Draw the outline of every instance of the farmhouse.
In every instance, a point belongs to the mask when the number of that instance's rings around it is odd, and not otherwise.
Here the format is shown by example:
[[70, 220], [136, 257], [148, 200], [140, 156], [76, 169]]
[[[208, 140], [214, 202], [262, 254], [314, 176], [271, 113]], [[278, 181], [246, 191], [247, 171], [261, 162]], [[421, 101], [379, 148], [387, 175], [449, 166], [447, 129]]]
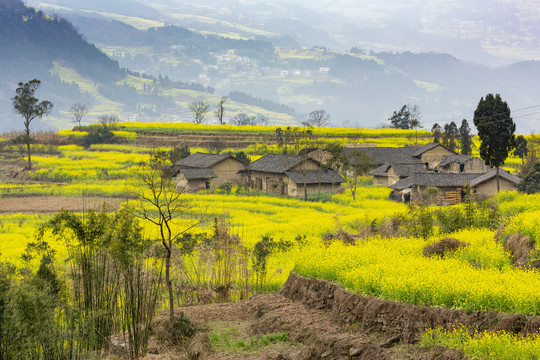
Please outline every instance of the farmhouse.
[[[476, 196], [480, 198], [490, 197], [496, 194], [497, 190], [497, 184], [496, 173], [497, 169], [491, 169], [491, 170], [474, 178], [470, 183], [470, 185], [475, 191]], [[499, 169], [499, 186], [501, 191], [512, 191], [517, 190], [517, 185], [521, 182], [520, 178], [502, 169]]]
[[405, 202], [412, 202], [421, 201], [430, 196], [430, 188], [436, 188], [436, 203], [439, 205], [452, 205], [461, 202], [466, 193], [462, 189], [475, 178], [477, 174], [416, 173], [408, 177], [389, 186], [393, 190], [390, 196], [391, 199]]
[[247, 168], [248, 164], [230, 155], [224, 154], [210, 154], [197, 152], [179, 161], [173, 165], [173, 178], [177, 185], [177, 189], [181, 189], [191, 192], [207, 189], [213, 186], [217, 187], [228, 182], [235, 184], [241, 184], [241, 175], [239, 172]]
[[382, 185], [386, 186], [391, 185], [410, 176], [414, 173], [429, 172], [434, 172], [442, 161], [446, 158], [453, 155], [458, 155], [449, 149], [438, 143], [429, 143], [422, 146], [388, 147], [358, 147], [345, 149], [347, 156], [351, 159], [356, 152], [360, 151], [374, 160], [378, 167], [367, 173], [373, 176], [375, 185]]
[[[488, 172], [483, 174], [473, 173], [416, 173], [389, 186], [393, 190], [389, 197], [392, 199], [405, 202], [414, 202], [420, 200], [424, 200], [436, 193], [436, 203], [439, 205], [453, 205], [461, 202], [465, 195], [464, 187], [468, 185], [475, 195], [480, 198], [483, 198], [495, 195], [497, 191], [496, 178], [496, 169], [493, 169]], [[503, 191], [509, 191], [516, 190], [521, 179], [509, 173], [504, 170], [500, 169], [500, 189]], [[436, 188], [436, 191], [431, 192], [429, 188]]]
[[217, 177], [215, 173], [211, 169], [207, 168], [179, 168], [173, 179], [176, 183], [176, 188], [180, 191], [195, 192], [201, 190], [210, 189], [212, 179]]
[[418, 159], [425, 165], [426, 169], [431, 170], [436, 169], [443, 159], [451, 155], [455, 155], [455, 152], [447, 148], [439, 143], [429, 143], [420, 147], [413, 153], [413, 157]]
[[374, 185], [381, 185], [388, 186], [412, 174], [412, 172], [422, 172], [426, 170], [420, 159], [413, 155], [420, 148], [411, 146], [405, 147], [370, 147], [350, 148], [345, 150], [348, 157], [352, 158], [356, 152], [360, 151], [371, 158], [379, 166], [368, 173], [374, 177]]
[[486, 173], [489, 169], [481, 159], [476, 157], [472, 157], [465, 155], [457, 154], [446, 156], [439, 164], [438, 169], [439, 172], [450, 173]]
[[319, 192], [338, 192], [341, 183], [345, 181], [338, 173], [330, 169], [321, 169], [319, 162], [308, 157], [304, 157], [297, 155], [273, 154], [268, 154], [250, 164], [245, 174], [245, 181], [251, 188], [264, 191], [269, 193], [280, 194], [296, 197], [301, 197], [306, 194], [315, 194]]

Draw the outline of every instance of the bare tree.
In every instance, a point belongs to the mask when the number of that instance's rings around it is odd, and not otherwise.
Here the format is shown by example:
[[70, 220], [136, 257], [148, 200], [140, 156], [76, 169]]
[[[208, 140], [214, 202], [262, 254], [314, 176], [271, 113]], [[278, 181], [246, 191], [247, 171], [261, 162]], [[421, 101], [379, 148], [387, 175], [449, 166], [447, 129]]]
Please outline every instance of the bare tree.
[[419, 122], [421, 121], [422, 117], [421, 111], [419, 106], [415, 104], [416, 105], [412, 105], [408, 104], [407, 107], [409, 111], [410, 118], [411, 122], [412, 120], [416, 120]]
[[200, 124], [204, 122], [206, 118], [210, 106], [208, 102], [205, 100], [198, 99], [189, 104], [189, 107], [194, 116], [195, 117], [193, 122], [196, 124]]
[[245, 113], [239, 113], [235, 115], [235, 117], [231, 120], [231, 124], [239, 126], [249, 126], [247, 125], [253, 126], [258, 125], [267, 126], [269, 121], [267, 117], [261, 114], [253, 115], [248, 115]]
[[217, 105], [217, 110], [216, 108], [215, 114], [219, 121], [221, 125], [224, 125], [224, 114], [225, 112], [224, 105], [227, 100], [227, 97], [224, 96], [223, 95]]
[[354, 150], [349, 153], [347, 161], [346, 168], [348, 174], [347, 181], [353, 200], [356, 200], [356, 194], [358, 182], [358, 177], [362, 175], [366, 175], [367, 172], [377, 167], [377, 162], [369, 156], [360, 150]]
[[242, 112], [235, 115], [233, 119], [231, 120], [231, 124], [238, 126], [241, 126], [256, 125], [256, 116], [250, 116], [245, 113]]
[[119, 117], [116, 115], [100, 115], [98, 119], [99, 123], [105, 127], [109, 126], [114, 127], [119, 121]]
[[416, 145], [418, 142], [418, 129], [424, 128], [423, 127], [421, 123], [421, 117], [422, 119], [421, 111], [418, 105], [414, 104], [416, 105], [407, 105], [408, 110], [409, 108], [410, 122], [410, 128], [415, 131], [415, 139]]
[[210, 152], [210, 153], [217, 154], [221, 153], [223, 151], [227, 148], [227, 143], [221, 139], [216, 137], [215, 139], [208, 143], [208, 147], [207, 147]]
[[313, 134], [311, 129], [306, 129], [287, 127], [285, 132], [285, 136], [293, 147], [294, 151], [299, 155], [301, 160], [300, 169], [302, 172], [304, 195], [304, 201], [308, 201], [307, 192], [307, 178], [308, 164], [309, 156], [307, 155], [307, 151], [301, 151], [303, 147], [307, 147], [311, 138]]
[[415, 130], [415, 143], [418, 144], [418, 129], [424, 128], [423, 127], [423, 125], [421, 125], [420, 121], [416, 119], [411, 119], [410, 125], [412, 130]]
[[330, 115], [324, 110], [315, 110], [310, 112], [308, 116], [308, 124], [313, 126], [322, 127], [329, 125], [330, 121]]
[[49, 114], [53, 107], [53, 104], [47, 100], [42, 101], [38, 103], [38, 99], [34, 97], [34, 94], [39, 88], [41, 81], [36, 79], [34, 79], [26, 83], [19, 82], [16, 91], [16, 96], [12, 98], [13, 108], [24, 118], [25, 134], [25, 141], [27, 146], [28, 164], [27, 169], [31, 171], [31, 149], [30, 145], [31, 141], [30, 130], [30, 122], [37, 117], [41, 118], [43, 116]]
[[[158, 229], [160, 240], [165, 250], [164, 261], [165, 259], [165, 278], [169, 299], [169, 317], [171, 326], [174, 320], [174, 305], [173, 288], [171, 280], [171, 261], [173, 248], [174, 244], [182, 234], [199, 225], [201, 221], [185, 221], [185, 217], [189, 208], [189, 204], [183, 193], [182, 189], [177, 190], [173, 181], [166, 176], [162, 170], [161, 157], [156, 153], [152, 153], [152, 159], [149, 164], [144, 164], [138, 169], [137, 176], [141, 184], [138, 193], [139, 201], [135, 209], [139, 217], [155, 225]], [[179, 220], [184, 217], [183, 221]]]
[[76, 103], [71, 106], [70, 111], [73, 115], [75, 119], [75, 122], [79, 124], [78, 125], [80, 128], [82, 118], [88, 114], [88, 110], [85, 104], [80, 103]]
[[259, 114], [257, 116], [257, 122], [259, 125], [266, 126], [269, 124], [269, 119], [265, 115]]

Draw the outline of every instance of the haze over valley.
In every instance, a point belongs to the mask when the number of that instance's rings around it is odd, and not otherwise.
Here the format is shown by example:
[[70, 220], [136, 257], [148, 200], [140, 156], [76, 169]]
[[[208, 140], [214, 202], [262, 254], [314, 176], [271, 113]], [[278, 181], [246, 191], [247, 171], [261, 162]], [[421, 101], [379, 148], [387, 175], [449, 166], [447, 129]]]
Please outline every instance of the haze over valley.
[[[83, 102], [91, 109], [85, 121], [94, 123], [99, 115], [115, 113], [123, 120], [162, 121], [192, 121], [189, 103], [204, 98], [214, 107], [222, 96], [227, 96], [226, 117], [229, 121], [238, 113], [267, 118], [272, 125], [299, 125], [312, 110], [324, 108], [331, 116], [333, 126], [360, 127], [389, 126], [388, 118], [405, 104], [416, 104], [421, 108], [423, 128], [430, 129], [433, 124], [470, 119], [480, 98], [488, 93], [500, 93], [510, 106], [519, 133], [527, 133], [538, 128], [538, 92], [540, 10], [527, 1], [468, 2], [392, 1], [374, 5], [366, 1], [209, 1], [184, 2], [168, 0], [114, 1], [50, 0], [25, 2], [47, 15], [33, 14], [17, 5], [18, 1], [8, 0], [1, 5], [3, 21], [0, 45], [3, 72], [0, 81], [0, 113], [4, 129], [18, 129], [20, 121], [11, 109], [10, 100], [17, 82], [37, 77], [43, 81], [39, 96], [51, 100], [55, 105], [53, 113], [41, 121], [40, 127], [67, 128], [74, 126], [68, 109], [72, 103]], [[208, 123], [217, 121], [209, 115]]]

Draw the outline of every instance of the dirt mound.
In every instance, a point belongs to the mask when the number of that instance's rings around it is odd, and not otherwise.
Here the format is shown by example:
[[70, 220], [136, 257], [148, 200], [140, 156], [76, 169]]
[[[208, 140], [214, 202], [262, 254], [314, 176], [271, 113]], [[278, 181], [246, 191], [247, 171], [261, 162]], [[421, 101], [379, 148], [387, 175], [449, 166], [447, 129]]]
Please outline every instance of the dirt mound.
[[511, 253], [511, 259], [514, 266], [519, 267], [540, 267], [540, 261], [534, 261], [530, 264], [530, 257], [531, 253], [534, 249], [535, 242], [530, 237], [517, 232], [507, 237], [504, 241], [504, 248]]
[[[175, 359], [194, 360], [211, 360], [256, 359], [260, 360], [357, 359], [373, 359], [466, 360], [462, 352], [439, 346], [425, 349], [418, 345], [419, 336], [426, 328], [439, 326], [447, 330], [460, 323], [470, 327], [472, 331], [504, 331], [527, 336], [538, 334], [540, 327], [540, 317], [531, 317], [520, 314], [505, 314], [481, 311], [471, 312], [453, 309], [413, 305], [354, 294], [331, 282], [304, 278], [292, 272], [281, 292], [254, 296], [250, 299], [236, 302], [182, 307], [176, 309], [177, 313], [183, 312], [199, 328], [196, 334], [183, 348], [172, 346], [165, 340], [153, 335], [150, 341], [148, 354], [144, 359], [163, 360]], [[163, 327], [168, 317], [168, 312], [164, 311], [153, 320], [153, 328], [156, 332]], [[258, 341], [266, 337], [283, 332], [287, 335], [285, 339], [263, 343]], [[242, 347], [232, 347], [237, 340], [244, 341]], [[257, 343], [255, 347], [248, 347], [249, 343]]]
[[[300, 302], [294, 301], [278, 293], [256, 295], [250, 299], [232, 303], [180, 307], [176, 311], [183, 311], [198, 328], [198, 332], [184, 349], [176, 349], [152, 338], [147, 359], [160, 360], [177, 359], [222, 360], [245, 359], [275, 360], [342, 359], [386, 359], [390, 360], [408, 358], [430, 360], [434, 359], [459, 360], [464, 358], [460, 352], [450, 351], [444, 348], [426, 349], [410, 344], [404, 345], [402, 335], [394, 335], [344, 322], [331, 311], [324, 309], [307, 308]], [[270, 343], [251, 350], [241, 349], [231, 349], [221, 346], [211, 346], [213, 338], [231, 336], [225, 342], [233, 344], [233, 337], [245, 339], [260, 339], [269, 334], [273, 334], [287, 332], [287, 341]], [[157, 316], [153, 323], [154, 328], [162, 326], [168, 315], [166, 311]]]
[[435, 255], [442, 257], [447, 253], [455, 251], [460, 248], [468, 246], [468, 244], [456, 239], [447, 237], [439, 241], [432, 244], [426, 246], [423, 250], [423, 255], [427, 257]]

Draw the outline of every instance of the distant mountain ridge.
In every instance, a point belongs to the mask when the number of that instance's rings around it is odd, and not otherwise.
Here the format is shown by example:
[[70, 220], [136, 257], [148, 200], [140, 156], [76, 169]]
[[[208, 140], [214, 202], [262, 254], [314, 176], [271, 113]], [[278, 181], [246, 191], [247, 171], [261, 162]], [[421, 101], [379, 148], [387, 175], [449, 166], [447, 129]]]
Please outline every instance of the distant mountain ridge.
[[[14, 118], [9, 102], [17, 81], [26, 81], [34, 77], [45, 80], [42, 96], [60, 105], [54, 108], [68, 110], [70, 104], [82, 98], [90, 105], [94, 99], [76, 84], [64, 82], [49, 72], [53, 62], [60, 63], [93, 80], [94, 96], [101, 96], [115, 103], [115, 110], [124, 115], [190, 121], [188, 103], [196, 98], [209, 98], [213, 103], [217, 97], [230, 95], [229, 114], [246, 111], [253, 115], [267, 110], [273, 112], [277, 124], [300, 124], [304, 115], [315, 109], [325, 109], [331, 114], [333, 125], [373, 127], [389, 124], [387, 119], [405, 104], [418, 104], [422, 111], [424, 128], [429, 130], [434, 123], [459, 122], [464, 118], [470, 119], [480, 98], [488, 93], [500, 93], [514, 111], [540, 105], [536, 95], [540, 90], [536, 75], [540, 73], [540, 62], [530, 61], [494, 68], [463, 61], [449, 54], [401, 52], [367, 52], [358, 48], [342, 53], [317, 45], [310, 48], [278, 47], [282, 40], [294, 45], [295, 39], [286, 40], [287, 34], [274, 34], [270, 37], [259, 34], [248, 39], [204, 30], [194, 31], [185, 27], [187, 22], [183, 20], [168, 25], [152, 27], [163, 20], [153, 12], [146, 18], [125, 18], [126, 12], [120, 14], [78, 11], [62, 8], [61, 14], [74, 23], [51, 17], [26, 7], [18, 0], [6, 0], [1, 5], [0, 35], [0, 70], [0, 115], [6, 114]], [[539, 127], [535, 114], [515, 113], [518, 130], [526, 132]], [[208, 27], [215, 31], [242, 25], [232, 23], [224, 24], [228, 18], [222, 18]], [[233, 94], [245, 94], [233, 104]], [[190, 18], [191, 14], [179, 14], [181, 19]], [[86, 37], [97, 46], [85, 42]], [[116, 19], [123, 19], [137, 28]], [[107, 55], [99, 51], [96, 46], [100, 47]], [[151, 24], [146, 28], [140, 24]]]
[[120, 69], [117, 62], [109, 58], [93, 45], [83, 40], [82, 36], [78, 33], [70, 22], [62, 18], [55, 19], [48, 16], [42, 12], [25, 6], [20, 0], [3, 0], [0, 4], [0, 60], [13, 64], [22, 61], [38, 67], [50, 67], [53, 61], [67, 61], [82, 74], [104, 82], [111, 81], [120, 77]]
[[110, 83], [122, 77], [123, 73], [117, 62], [108, 57], [92, 44], [87, 43], [68, 20], [60, 18], [53, 18], [40, 11], [25, 6], [21, 0], [1, 0], [0, 6], [0, 121], [7, 129], [9, 124], [16, 124], [16, 118], [13, 113], [10, 100], [14, 93], [14, 87], [19, 82], [25, 82], [38, 77], [42, 82], [42, 86], [38, 93], [38, 97], [49, 99], [56, 105], [54, 111], [57, 115], [60, 109], [67, 110], [72, 102], [91, 101], [88, 96], [81, 93], [77, 85], [64, 82], [50, 72], [54, 62], [62, 62], [77, 70], [82, 75], [88, 77], [97, 82]]

